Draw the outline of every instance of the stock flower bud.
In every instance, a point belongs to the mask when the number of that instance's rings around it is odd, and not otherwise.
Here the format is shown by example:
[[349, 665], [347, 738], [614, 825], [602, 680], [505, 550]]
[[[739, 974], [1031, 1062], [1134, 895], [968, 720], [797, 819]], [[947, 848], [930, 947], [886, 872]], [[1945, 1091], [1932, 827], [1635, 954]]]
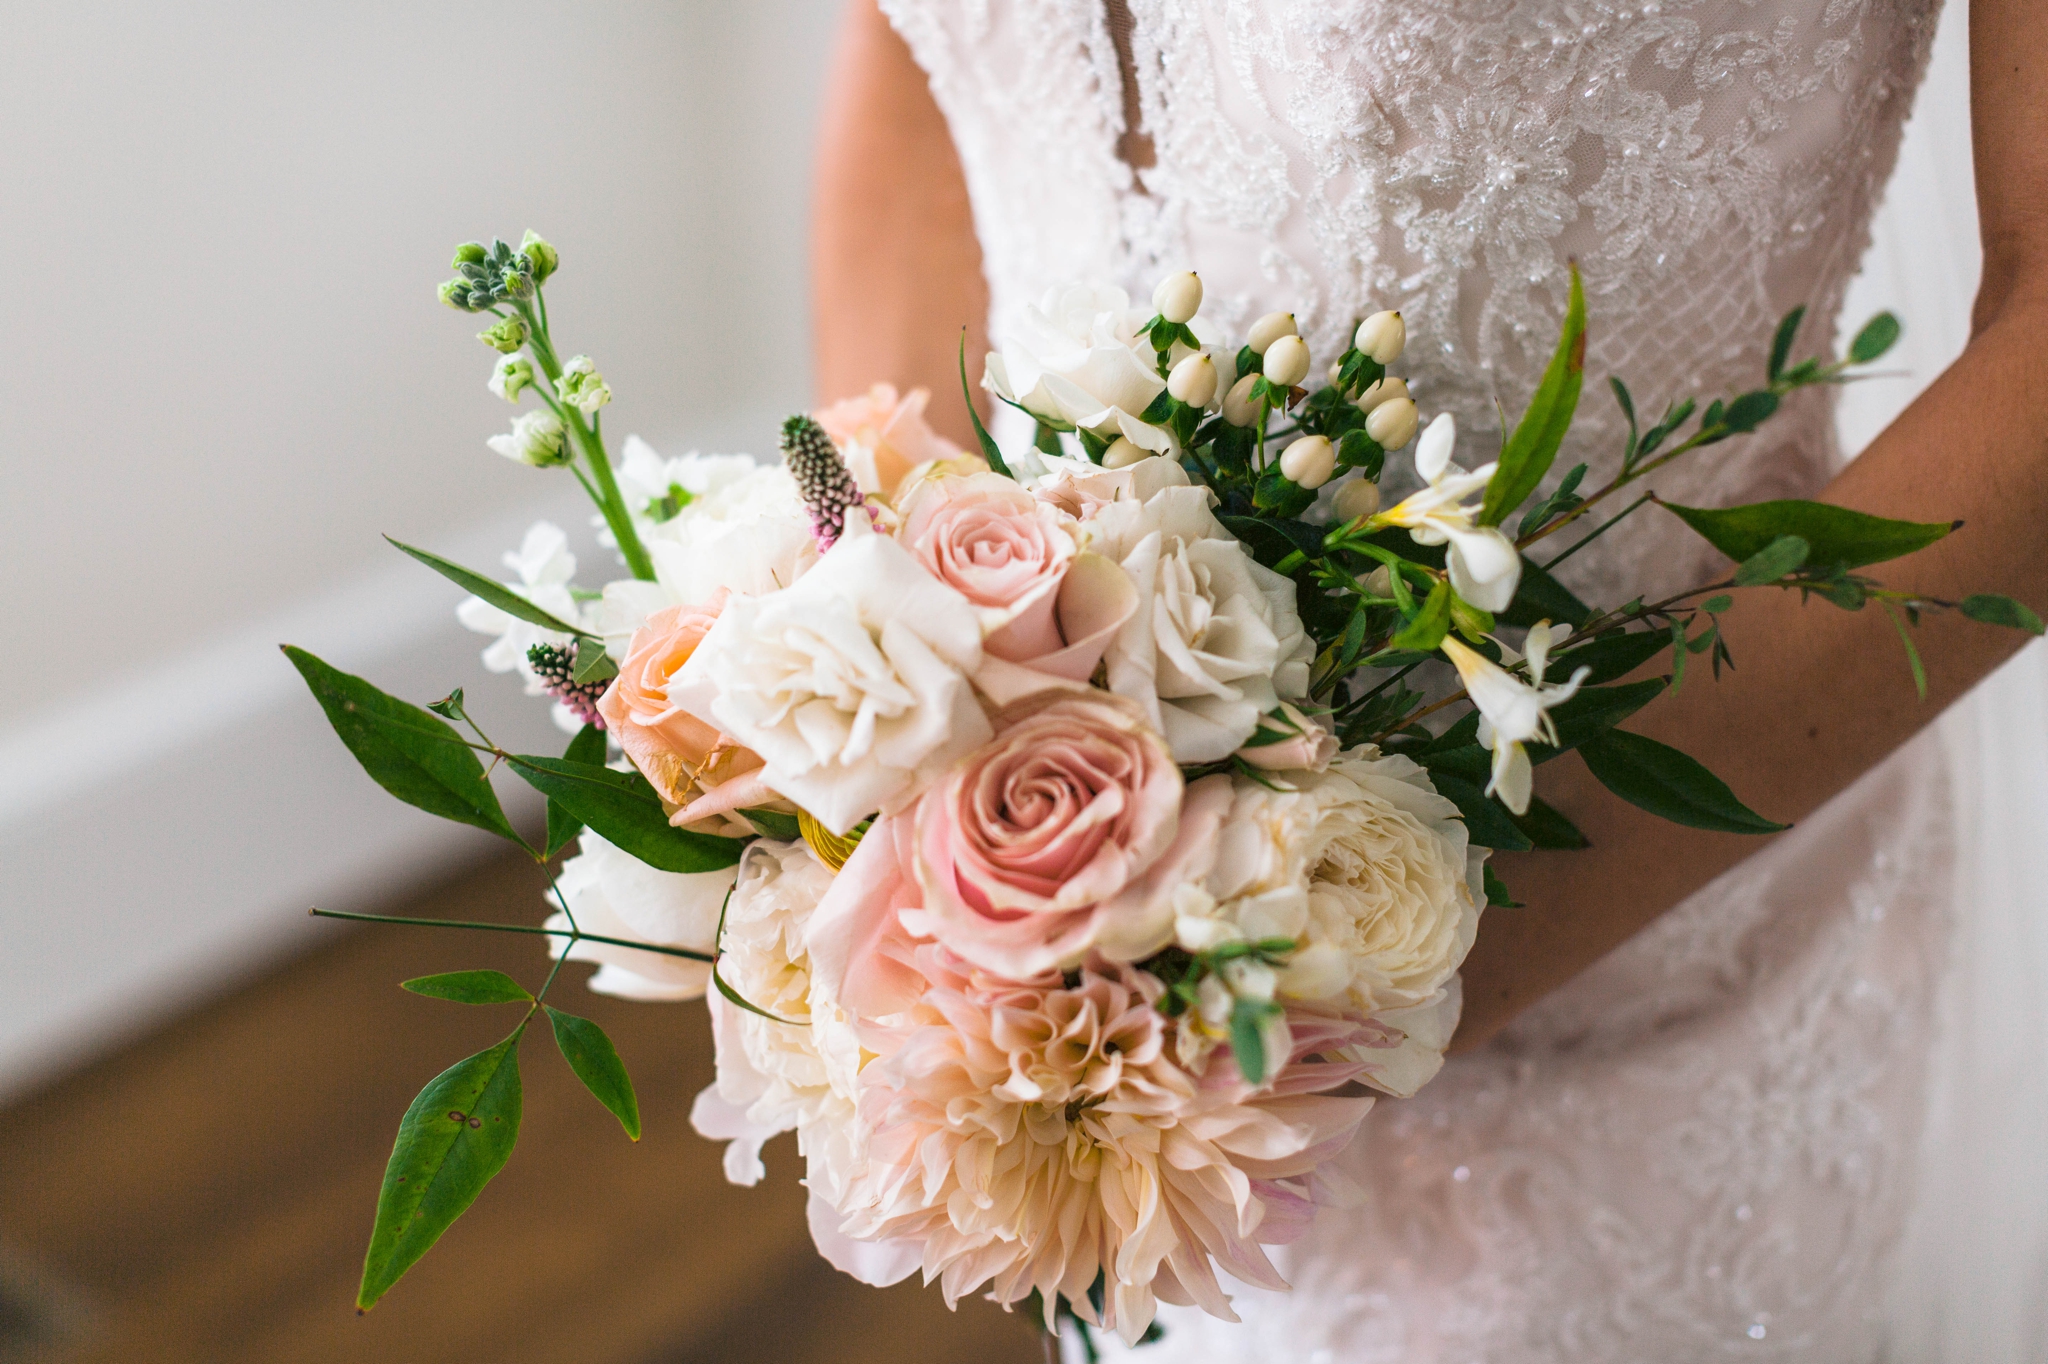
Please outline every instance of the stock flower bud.
[[1300, 488], [1311, 490], [1319, 488], [1333, 476], [1336, 468], [1336, 455], [1331, 442], [1325, 436], [1309, 435], [1301, 438], [1289, 445], [1280, 457], [1281, 473]]
[[[1381, 504], [1380, 490], [1372, 480], [1360, 477], [1340, 488], [1334, 498], [1334, 510], [1337, 521], [1347, 523], [1376, 514]], [[1370, 574], [1366, 585], [1378, 595], [1389, 595], [1386, 590], [1372, 587]], [[1385, 568], [1383, 564], [1378, 572], [1384, 574]]]
[[529, 335], [523, 321], [515, 315], [502, 319], [478, 335], [478, 339], [503, 354], [509, 355], [519, 350]]
[[469, 305], [469, 287], [466, 281], [460, 278], [448, 280], [439, 286], [437, 296], [440, 302], [449, 307], [464, 311], [476, 311]]
[[1395, 399], [1407, 399], [1411, 396], [1404, 379], [1387, 375], [1366, 388], [1356, 399], [1357, 406], [1368, 413], [1385, 402]]
[[611, 401], [611, 392], [602, 375], [595, 370], [594, 363], [588, 356], [578, 355], [564, 363], [560, 379], [555, 384], [557, 396], [565, 403], [576, 408], [588, 417]]
[[1188, 322], [1199, 309], [1203, 296], [1203, 288], [1195, 272], [1185, 271], [1165, 277], [1159, 282], [1152, 297], [1154, 308], [1169, 323], [1182, 324]]
[[482, 243], [473, 241], [459, 245], [455, 252], [451, 267], [458, 270], [465, 264], [471, 265], [482, 264], [488, 259], [488, 250]]
[[1368, 435], [1385, 450], [1397, 450], [1408, 444], [1414, 437], [1419, 424], [1419, 415], [1414, 401], [1404, 398], [1395, 398], [1379, 404], [1368, 414], [1366, 428]]
[[536, 376], [530, 361], [521, 354], [506, 354], [497, 362], [487, 386], [494, 395], [516, 404], [524, 388], [537, 384]]
[[1101, 461], [1102, 467], [1110, 469], [1120, 469], [1136, 463], [1145, 458], [1151, 453], [1123, 436], [1118, 436], [1104, 451]]
[[1308, 347], [1299, 336], [1291, 334], [1275, 338], [1263, 353], [1263, 371], [1270, 384], [1290, 389], [1307, 377], [1311, 363]]
[[1258, 419], [1258, 411], [1250, 396], [1251, 390], [1259, 376], [1254, 374], [1246, 374], [1238, 379], [1224, 397], [1222, 405], [1222, 415], [1229, 424], [1239, 427], [1251, 427]]
[[1260, 317], [1252, 326], [1247, 343], [1250, 349], [1255, 353], [1263, 355], [1270, 345], [1281, 337], [1295, 335], [1297, 330], [1295, 318], [1291, 313], [1273, 312]]
[[522, 238], [520, 250], [527, 260], [534, 283], [538, 284], [545, 281], [559, 266], [557, 249], [529, 228]]
[[1359, 324], [1354, 337], [1354, 347], [1382, 365], [1390, 364], [1400, 356], [1405, 346], [1405, 324], [1399, 311], [1382, 311], [1367, 318]]
[[1170, 395], [1177, 400], [1197, 408], [1206, 408], [1215, 395], [1219, 380], [1214, 363], [1206, 353], [1198, 352], [1185, 357], [1174, 366], [1168, 378], [1167, 389]]
[[524, 411], [515, 419], [510, 433], [489, 438], [487, 443], [492, 450], [509, 459], [535, 467], [546, 467], [566, 462], [567, 457], [562, 424], [552, 412], [543, 407]]

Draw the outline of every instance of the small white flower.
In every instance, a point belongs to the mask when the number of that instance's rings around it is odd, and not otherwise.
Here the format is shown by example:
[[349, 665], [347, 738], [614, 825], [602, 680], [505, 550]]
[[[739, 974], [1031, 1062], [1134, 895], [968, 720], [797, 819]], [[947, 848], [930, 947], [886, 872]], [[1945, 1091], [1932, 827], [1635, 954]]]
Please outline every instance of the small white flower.
[[588, 417], [611, 401], [611, 392], [602, 375], [598, 373], [590, 356], [578, 355], [565, 362], [560, 379], [555, 384], [557, 395], [564, 403], [577, 409]]
[[567, 462], [562, 423], [553, 413], [545, 409], [533, 409], [521, 413], [514, 419], [511, 433], [488, 438], [487, 444], [493, 451], [509, 459], [535, 467], [547, 467]]
[[1444, 639], [1442, 649], [1457, 669], [1467, 691], [1481, 715], [1479, 742], [1493, 751], [1492, 772], [1486, 793], [1496, 795], [1516, 814], [1526, 813], [1532, 792], [1532, 767], [1523, 744], [1538, 740], [1555, 745], [1558, 735], [1547, 711], [1574, 695], [1591, 669], [1581, 666], [1565, 684], [1545, 685], [1544, 674], [1551, 650], [1571, 633], [1569, 628], [1544, 621], [1531, 628], [1524, 646], [1529, 681], [1525, 683], [1453, 637]]
[[1406, 527], [1417, 544], [1449, 544], [1447, 562], [1451, 585], [1461, 598], [1484, 611], [1504, 611], [1513, 599], [1522, 567], [1515, 545], [1496, 527], [1476, 525], [1479, 504], [1462, 505], [1462, 498], [1483, 493], [1497, 466], [1491, 463], [1469, 474], [1449, 461], [1457, 439], [1454, 418], [1446, 412], [1435, 419], [1424, 434], [1415, 456], [1416, 470], [1429, 485], [1376, 517], [1375, 524]]
[[536, 377], [531, 361], [522, 354], [504, 354], [495, 366], [487, 386], [493, 394], [509, 402], [517, 402], [524, 389], [536, 383]]

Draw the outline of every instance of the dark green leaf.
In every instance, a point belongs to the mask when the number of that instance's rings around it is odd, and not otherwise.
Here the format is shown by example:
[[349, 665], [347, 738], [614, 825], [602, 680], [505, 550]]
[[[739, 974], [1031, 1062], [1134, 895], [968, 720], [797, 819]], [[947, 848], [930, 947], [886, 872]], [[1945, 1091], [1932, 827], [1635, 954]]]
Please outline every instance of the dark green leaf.
[[1692, 758], [1674, 749], [1636, 734], [1614, 730], [1583, 743], [1578, 750], [1590, 771], [1608, 790], [1640, 808], [1674, 823], [1703, 829], [1750, 834], [1774, 833], [1789, 826], [1768, 821], [1744, 806], [1722, 782]]
[[467, 718], [464, 709], [464, 690], [458, 686], [447, 696], [438, 701], [429, 703], [426, 709], [451, 721], [458, 721]]
[[1612, 635], [1562, 653], [1553, 660], [1551, 671], [1566, 677], [1582, 666], [1591, 668], [1586, 684], [1593, 685], [1614, 681], [1631, 673], [1661, 653], [1667, 642], [1661, 631], [1651, 630]]
[[1277, 1006], [1248, 999], [1239, 999], [1234, 1002], [1230, 1024], [1232, 1052], [1239, 1070], [1246, 1082], [1255, 1086], [1263, 1083], [1267, 1075], [1264, 1041], [1260, 1025]]
[[1518, 908], [1523, 907], [1522, 903], [1513, 899], [1508, 889], [1495, 872], [1489, 863], [1483, 869], [1483, 882], [1489, 908]]
[[1864, 325], [1852, 341], [1849, 351], [1849, 362], [1857, 364], [1869, 363], [1879, 358], [1891, 348], [1900, 334], [1901, 326], [1897, 318], [1889, 312], [1881, 312]]
[[1691, 415], [1695, 407], [1695, 400], [1687, 398], [1668, 408], [1663, 418], [1654, 426], [1645, 432], [1636, 450], [1634, 458], [1639, 460], [1653, 453], [1671, 433], [1678, 429]]
[[1447, 581], [1439, 581], [1432, 589], [1415, 617], [1404, 625], [1389, 641], [1389, 647], [1406, 651], [1427, 652], [1439, 647], [1448, 631], [1450, 618], [1450, 589]]
[[1739, 395], [1728, 408], [1723, 419], [1731, 433], [1748, 433], [1776, 413], [1780, 403], [1779, 394], [1766, 390], [1758, 390]]
[[1270, 568], [1297, 553], [1319, 559], [1324, 551], [1325, 528], [1290, 519], [1278, 520], [1255, 516], [1242, 516], [1220, 513], [1217, 519], [1244, 544], [1258, 562]]
[[618, 1119], [629, 1138], [637, 1142], [641, 1135], [641, 1121], [632, 1082], [610, 1039], [597, 1024], [543, 1004], [560, 1053], [588, 1090]]
[[[549, 859], [558, 854], [582, 829], [582, 823], [557, 801], [550, 799], [547, 803], [547, 837], [545, 854]], [[594, 726], [586, 725], [572, 739], [564, 755], [567, 761], [602, 767], [607, 753], [605, 733]]]
[[1789, 359], [1792, 346], [1806, 310], [1804, 304], [1794, 308], [1782, 319], [1775, 332], [1769, 354], [1767, 376], [1774, 381], [1782, 374]]
[[1801, 536], [1787, 534], [1779, 537], [1740, 563], [1733, 574], [1733, 582], [1739, 586], [1756, 586], [1774, 582], [1803, 565], [1810, 555], [1810, 545]]
[[1523, 555], [1521, 580], [1509, 609], [1500, 616], [1502, 623], [1526, 628], [1546, 619], [1578, 626], [1589, 620], [1593, 612], [1542, 566]]
[[1510, 818], [1537, 849], [1574, 850], [1590, 847], [1590, 841], [1567, 817], [1540, 799], [1532, 796], [1528, 812], [1521, 816], [1510, 814]]
[[1781, 500], [1720, 509], [1693, 508], [1667, 502], [1661, 503], [1728, 557], [1741, 564], [1782, 536], [1797, 535], [1811, 547], [1807, 562], [1817, 567], [1855, 568], [1900, 557], [1938, 541], [1952, 531], [1953, 523], [1918, 523], [1881, 518], [1824, 503], [1799, 500]]
[[1523, 517], [1516, 530], [1516, 539], [1525, 537], [1554, 518], [1576, 508], [1583, 500], [1575, 494], [1588, 470], [1588, 466], [1582, 463], [1573, 467], [1566, 475], [1557, 489]]
[[507, 820], [478, 758], [454, 728], [429, 712], [384, 693], [361, 678], [338, 671], [306, 651], [287, 645], [282, 649], [308, 684], [339, 737], [373, 780], [398, 799], [430, 813], [485, 830], [515, 842], [522, 842]]
[[601, 640], [587, 638], [579, 640], [576, 648], [573, 681], [579, 685], [608, 680], [618, 675], [618, 668], [605, 649]]
[[1585, 301], [1577, 265], [1571, 267], [1568, 306], [1557, 347], [1534, 396], [1503, 450], [1498, 469], [1489, 484], [1478, 520], [1481, 525], [1498, 525], [1530, 496], [1549, 469], [1571, 423], [1582, 386], [1585, 346]]
[[575, 819], [611, 843], [659, 870], [680, 873], [711, 872], [737, 863], [744, 841], [671, 828], [658, 795], [638, 773], [621, 773], [599, 765], [528, 755], [513, 755], [508, 759], [515, 772]]
[[1733, 598], [1725, 593], [1708, 599], [1702, 604], [1701, 609], [1710, 614], [1716, 614], [1728, 611], [1733, 606]]
[[516, 618], [562, 634], [587, 637], [587, 632], [559, 619], [492, 579], [433, 554], [398, 541], [386, 534], [387, 542], [499, 610]]
[[1341, 468], [1361, 468], [1364, 479], [1377, 481], [1384, 467], [1384, 449], [1362, 429], [1352, 429], [1343, 433], [1336, 446], [1337, 459]]
[[1609, 384], [1627, 420], [1629, 427], [1629, 438], [1625, 457], [1632, 456], [1638, 443], [1638, 420], [1632, 395], [1624, 382], [1618, 377], [1610, 376]]
[[963, 327], [959, 349], [958, 364], [964, 402], [983, 455], [993, 472], [1014, 478], [997, 445], [981, 420], [965, 370], [966, 331]]
[[1968, 596], [1959, 605], [1959, 609], [1968, 618], [1989, 624], [2023, 630], [2036, 636], [2043, 634], [2044, 627], [2041, 618], [2024, 604], [2010, 597], [1987, 593]]
[[1844, 575], [1828, 581], [1808, 584], [1803, 582], [1801, 588], [1814, 592], [1838, 607], [1852, 611], [1860, 611], [1867, 603], [1867, 595], [1863, 584], [1854, 578]]
[[1439, 794], [1457, 805], [1467, 827], [1471, 841], [1479, 846], [1508, 851], [1526, 851], [1535, 845], [1515, 826], [1504, 807], [1491, 797], [1485, 795], [1482, 782], [1454, 775], [1432, 767], [1431, 780]]
[[[1549, 715], [1559, 737], [1558, 746], [1533, 743], [1526, 746], [1532, 763], [1541, 764], [1610, 730], [1662, 693], [1668, 684], [1665, 678], [1654, 677], [1637, 682], [1601, 687], [1583, 687], [1576, 695], [1549, 710]], [[1669, 636], [1654, 632], [1661, 646], [1669, 643]]]
[[471, 1004], [530, 1001], [533, 996], [506, 973], [490, 969], [477, 969], [431, 975], [402, 982], [401, 988], [420, 995]]
[[384, 1179], [357, 1300], [360, 1310], [372, 1307], [473, 1201], [508, 1159], [517, 1137], [523, 1108], [516, 1051], [524, 1023], [506, 1040], [449, 1068], [425, 1087], [404, 1115]]
[[1294, 518], [1316, 501], [1317, 492], [1302, 487], [1285, 477], [1277, 460], [1261, 473], [1254, 490], [1254, 507], [1280, 518]]
[[779, 841], [794, 842], [801, 838], [801, 829], [797, 815], [764, 808], [745, 808], [737, 811], [765, 836]]
[[1491, 778], [1491, 751], [1468, 738], [1466, 742], [1441, 748], [1429, 746], [1411, 755], [1431, 772], [1433, 780], [1436, 774], [1446, 773], [1482, 787]]

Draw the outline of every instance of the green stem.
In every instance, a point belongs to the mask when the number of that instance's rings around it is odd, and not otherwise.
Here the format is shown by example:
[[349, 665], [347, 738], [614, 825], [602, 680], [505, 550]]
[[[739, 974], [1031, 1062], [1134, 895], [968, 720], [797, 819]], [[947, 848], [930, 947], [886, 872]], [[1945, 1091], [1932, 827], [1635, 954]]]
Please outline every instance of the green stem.
[[310, 916], [352, 921], [428, 927], [463, 929], [558, 937], [592, 941], [708, 963], [714, 959], [711, 954], [680, 948], [568, 930], [558, 930], [535, 926], [353, 913], [312, 908], [308, 911]]

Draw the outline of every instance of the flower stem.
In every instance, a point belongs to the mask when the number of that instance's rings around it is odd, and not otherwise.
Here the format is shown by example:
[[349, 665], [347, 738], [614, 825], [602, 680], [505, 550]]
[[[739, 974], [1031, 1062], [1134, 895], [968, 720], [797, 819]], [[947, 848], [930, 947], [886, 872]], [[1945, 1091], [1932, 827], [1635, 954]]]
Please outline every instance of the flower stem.
[[597, 942], [710, 963], [713, 955], [694, 950], [629, 940], [566, 929], [558, 930], [543, 927], [486, 922], [421, 918], [354, 913], [313, 908], [308, 911], [310, 916], [352, 921], [428, 927], [463, 929], [570, 938]]

